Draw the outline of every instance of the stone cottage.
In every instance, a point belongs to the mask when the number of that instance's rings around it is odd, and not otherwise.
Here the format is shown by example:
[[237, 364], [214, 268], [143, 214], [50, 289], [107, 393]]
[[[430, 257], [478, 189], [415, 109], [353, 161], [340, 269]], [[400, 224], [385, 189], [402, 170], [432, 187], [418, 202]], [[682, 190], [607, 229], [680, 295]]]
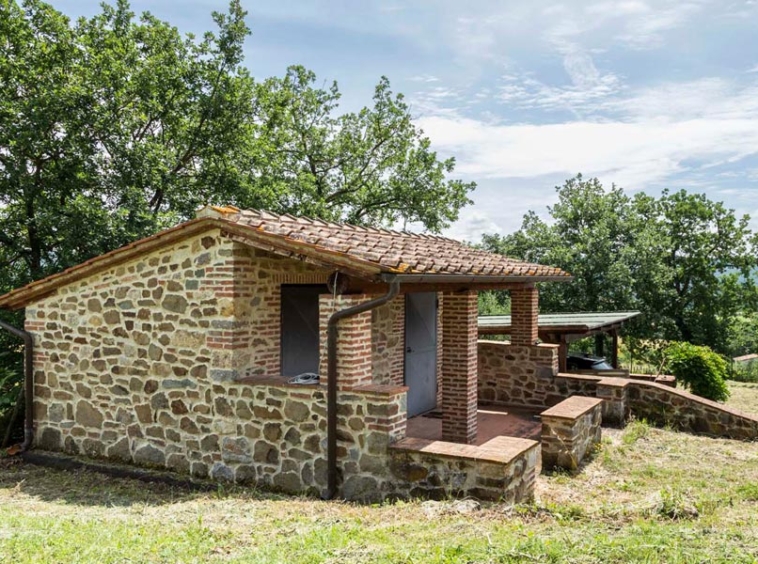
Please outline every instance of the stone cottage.
[[[0, 324], [27, 341], [27, 446], [172, 470], [186, 474], [293, 492], [369, 501], [417, 496], [465, 495], [513, 502], [531, 499], [540, 461], [575, 468], [599, 440], [601, 422], [622, 425], [630, 413], [689, 431], [743, 439], [758, 439], [757, 418], [657, 383], [559, 372], [559, 346], [538, 343], [536, 283], [571, 279], [559, 269], [519, 262], [439, 237], [360, 227], [228, 207], [207, 207], [192, 220], [1, 296], [0, 308], [26, 309], [25, 332]], [[477, 291], [504, 288], [511, 296], [510, 342], [477, 341]], [[522, 428], [493, 425], [515, 406], [529, 410]]]
[[[230, 207], [206, 207], [196, 218], [0, 297], [0, 308], [26, 308], [25, 330], [33, 337], [33, 418], [35, 447], [117, 460], [288, 491], [361, 499], [461, 493], [483, 497], [518, 499], [529, 496], [539, 453], [533, 440], [499, 437], [477, 446], [477, 291], [484, 289], [508, 289], [513, 299], [513, 344], [533, 347], [537, 340], [537, 282], [569, 280], [560, 269], [518, 262], [441, 237], [359, 227]], [[407, 419], [428, 412], [441, 419], [441, 441], [419, 441], [405, 435]]]

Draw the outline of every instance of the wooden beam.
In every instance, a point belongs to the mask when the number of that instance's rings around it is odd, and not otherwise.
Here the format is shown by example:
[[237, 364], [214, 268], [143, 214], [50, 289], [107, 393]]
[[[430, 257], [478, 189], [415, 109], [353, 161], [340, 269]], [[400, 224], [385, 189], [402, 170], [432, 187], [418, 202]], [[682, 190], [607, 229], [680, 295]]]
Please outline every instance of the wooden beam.
[[604, 357], [604, 335], [601, 331], [595, 334], [595, 355], [599, 357]]
[[619, 345], [618, 332], [614, 329], [611, 333], [612, 339], [611, 364], [614, 369], [618, 369], [619, 364], [618, 357], [618, 351]]

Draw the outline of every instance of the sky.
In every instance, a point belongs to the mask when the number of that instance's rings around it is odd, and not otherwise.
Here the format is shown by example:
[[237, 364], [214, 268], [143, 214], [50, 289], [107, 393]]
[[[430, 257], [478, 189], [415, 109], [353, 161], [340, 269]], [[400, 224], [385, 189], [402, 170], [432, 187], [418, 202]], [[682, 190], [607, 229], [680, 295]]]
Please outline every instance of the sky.
[[[477, 242], [482, 233], [509, 233], [519, 228], [523, 214], [532, 209], [545, 216], [549, 205], [556, 201], [555, 187], [578, 172], [624, 188], [630, 194], [640, 191], [658, 195], [663, 188], [701, 192], [742, 214], [752, 215], [751, 228], [758, 230], [758, 0], [465, 0], [242, 0], [253, 33], [246, 43], [245, 64], [257, 79], [283, 74], [290, 64], [303, 64], [327, 84], [336, 79], [343, 95], [341, 109], [350, 112], [370, 103], [374, 87], [382, 75], [389, 77], [394, 91], [405, 93], [417, 125], [422, 128], [440, 157], [456, 157], [455, 177], [477, 182], [472, 205], [462, 210], [460, 220], [445, 231], [448, 236]], [[131, 3], [134, 12], [149, 11], [186, 32], [200, 33], [213, 28], [210, 12], [225, 9], [227, 2], [215, 0], [136, 0]], [[56, 8], [71, 16], [89, 16], [99, 11], [99, 0], [50, 0]]]

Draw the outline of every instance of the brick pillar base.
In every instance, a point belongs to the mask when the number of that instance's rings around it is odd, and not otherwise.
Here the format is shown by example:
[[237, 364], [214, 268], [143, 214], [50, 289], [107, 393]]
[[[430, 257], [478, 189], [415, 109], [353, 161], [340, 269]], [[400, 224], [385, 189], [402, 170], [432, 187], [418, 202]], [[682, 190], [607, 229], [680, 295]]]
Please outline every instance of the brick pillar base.
[[477, 316], [478, 312], [477, 293], [469, 291], [460, 293], [445, 293], [443, 297], [442, 328], [442, 439], [446, 441], [470, 444], [476, 442], [477, 432]]
[[518, 289], [514, 289], [510, 291], [511, 301], [511, 343], [515, 345], [520, 345], [533, 346], [538, 340], [538, 290], [533, 286], [525, 286]]
[[[339, 389], [349, 389], [359, 386], [373, 384], [372, 363], [372, 312], [368, 311], [361, 314], [343, 319], [338, 324], [337, 355], [337, 372]], [[321, 382], [325, 384], [328, 380], [327, 367], [328, 360], [327, 353], [327, 326], [330, 316], [335, 312], [372, 299], [375, 296], [363, 295], [337, 295], [336, 300], [330, 295], [320, 295], [319, 303], [320, 319], [320, 374]]]

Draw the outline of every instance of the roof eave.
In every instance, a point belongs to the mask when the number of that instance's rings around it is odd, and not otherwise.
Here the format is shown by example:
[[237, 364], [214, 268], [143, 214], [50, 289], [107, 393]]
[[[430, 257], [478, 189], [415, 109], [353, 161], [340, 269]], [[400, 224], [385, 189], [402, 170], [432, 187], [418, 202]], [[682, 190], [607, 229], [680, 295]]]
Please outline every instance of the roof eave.
[[489, 285], [501, 283], [509, 285], [515, 283], [524, 284], [544, 282], [568, 282], [573, 280], [573, 276], [567, 274], [557, 275], [547, 275], [543, 276], [535, 275], [528, 275], [524, 276], [516, 275], [483, 275], [461, 274], [392, 274], [388, 273], [382, 275], [383, 281], [388, 281], [392, 279], [396, 279], [403, 283], [428, 283], [451, 284], [485, 284]]
[[148, 251], [156, 249], [189, 236], [215, 228], [223, 228], [225, 223], [213, 218], [199, 218], [184, 222], [176, 226], [131, 243], [104, 254], [92, 258], [84, 262], [11, 291], [0, 297], [0, 309], [18, 310], [54, 292], [60, 287], [77, 281], [127, 261]]

